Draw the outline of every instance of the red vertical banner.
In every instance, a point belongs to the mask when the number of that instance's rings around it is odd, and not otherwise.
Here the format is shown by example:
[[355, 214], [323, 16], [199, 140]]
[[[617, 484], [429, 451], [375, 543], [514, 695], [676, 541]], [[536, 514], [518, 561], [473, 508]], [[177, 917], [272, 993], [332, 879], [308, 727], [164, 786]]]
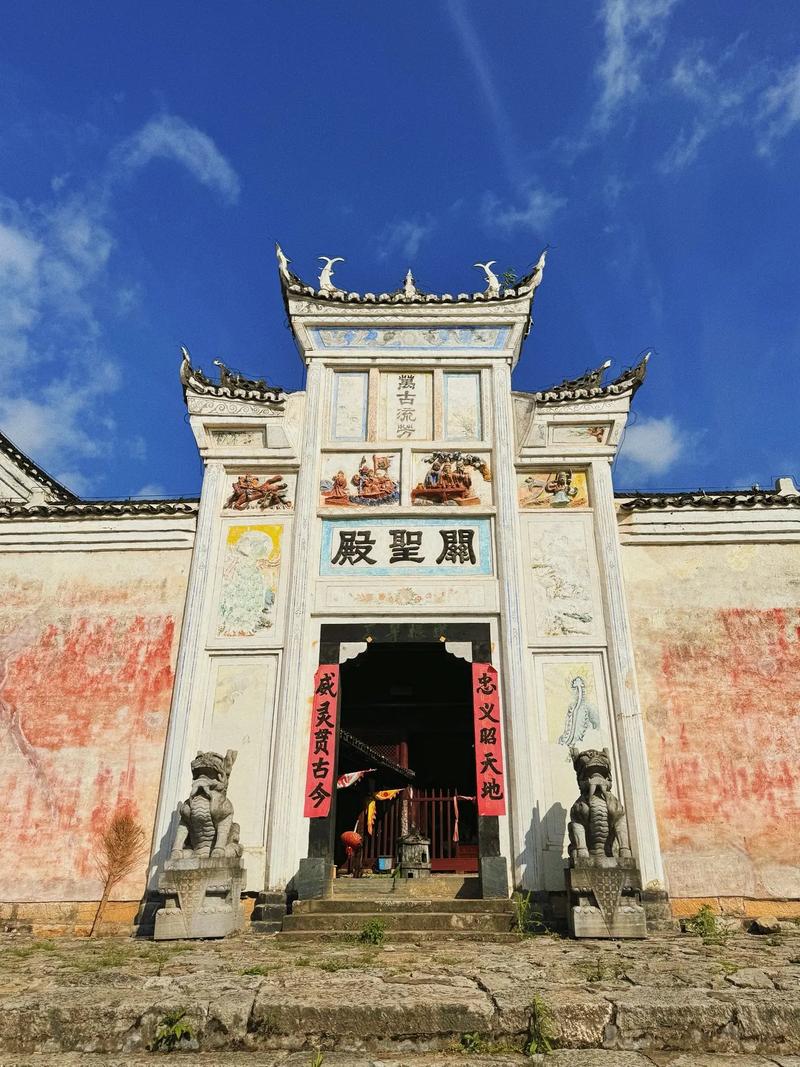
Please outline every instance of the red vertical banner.
[[321, 664], [315, 674], [305, 793], [304, 816], [312, 818], [328, 816], [335, 783], [334, 779], [336, 763], [336, 728], [338, 709], [339, 679], [339, 664]]
[[476, 765], [477, 809], [479, 815], [504, 815], [506, 811], [505, 799], [506, 789], [502, 750], [501, 715], [497, 671], [490, 663], [472, 663], [474, 732]]

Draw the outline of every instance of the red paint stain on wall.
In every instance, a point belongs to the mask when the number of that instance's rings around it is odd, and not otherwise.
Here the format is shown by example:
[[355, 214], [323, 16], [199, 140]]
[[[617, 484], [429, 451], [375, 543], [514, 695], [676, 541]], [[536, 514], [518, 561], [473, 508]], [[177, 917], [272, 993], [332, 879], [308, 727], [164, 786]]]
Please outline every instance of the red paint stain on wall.
[[[11, 800], [5, 816], [13, 834], [7, 852], [25, 858], [14, 870], [9, 863], [0, 877], [0, 900], [90, 899], [99, 896], [94, 857], [96, 836], [115, 809], [135, 810], [150, 842], [172, 687], [175, 619], [167, 614], [117, 616], [82, 613], [63, 624], [47, 623], [29, 645], [9, 653], [0, 667], [0, 724], [4, 729], [0, 744], [0, 765]], [[117, 897], [138, 896], [144, 882], [142, 869], [121, 884]]]
[[643, 667], [656, 689], [657, 706], [648, 708], [648, 731], [658, 747], [650, 753], [663, 851], [729, 847], [742, 850], [753, 860], [796, 863], [800, 850], [800, 766], [796, 753], [800, 724], [800, 612], [781, 609], [731, 609], [697, 613], [680, 619], [681, 638], [662, 632], [655, 637], [661, 652], [658, 672]]

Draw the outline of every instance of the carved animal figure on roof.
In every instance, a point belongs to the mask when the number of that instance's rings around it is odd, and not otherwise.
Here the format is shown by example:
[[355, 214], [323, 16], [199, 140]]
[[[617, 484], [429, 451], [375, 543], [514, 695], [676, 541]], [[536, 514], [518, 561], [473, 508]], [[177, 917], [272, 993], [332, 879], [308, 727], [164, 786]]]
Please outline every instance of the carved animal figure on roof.
[[624, 809], [621, 803], [611, 790], [612, 782], [611, 763], [608, 749], [580, 751], [571, 746], [570, 752], [580, 791], [580, 795], [570, 810], [570, 821], [568, 825], [570, 861], [574, 862], [577, 858], [627, 856], [631, 855]]
[[500, 283], [498, 277], [490, 268], [497, 262], [494, 259], [485, 263], [475, 263], [474, 267], [483, 270], [486, 278], [487, 284], [486, 293], [490, 296], [498, 296], [500, 292]]
[[179, 821], [170, 857], [174, 860], [192, 857], [237, 857], [242, 855], [242, 847], [239, 843], [239, 825], [233, 821], [233, 807], [227, 796], [229, 776], [237, 755], [236, 751], [228, 750], [225, 756], [212, 752], [199, 752], [191, 764], [193, 782], [188, 799], [178, 806]]
[[322, 269], [319, 276], [319, 289], [327, 293], [340, 291], [333, 283], [333, 264], [345, 261], [343, 257], [334, 257], [320, 256], [317, 258], [325, 264]]
[[418, 293], [411, 269], [409, 268], [405, 277], [403, 291], [406, 298], [410, 299], [418, 295]]

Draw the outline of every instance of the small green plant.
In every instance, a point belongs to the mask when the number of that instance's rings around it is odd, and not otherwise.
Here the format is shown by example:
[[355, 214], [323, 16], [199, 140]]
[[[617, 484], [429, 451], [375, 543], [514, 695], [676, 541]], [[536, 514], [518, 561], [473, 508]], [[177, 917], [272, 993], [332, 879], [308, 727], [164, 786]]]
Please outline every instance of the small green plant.
[[383, 944], [386, 934], [386, 923], [382, 918], [374, 917], [364, 923], [358, 937], [359, 942], [363, 944], [369, 944], [379, 946]]
[[277, 968], [275, 966], [261, 965], [255, 965], [245, 969], [240, 973], [244, 976], [264, 976], [274, 972]]
[[709, 904], [703, 904], [696, 914], [685, 920], [685, 928], [686, 932], [699, 936], [705, 944], [719, 944], [724, 942], [730, 933], [721, 922]]
[[465, 1053], [472, 1054], [479, 1054], [489, 1051], [489, 1043], [483, 1036], [476, 1032], [469, 1032], [462, 1034], [459, 1044], [459, 1050]]
[[724, 975], [727, 976], [734, 974], [739, 970], [739, 966], [731, 961], [723, 959], [718, 961]]
[[529, 1007], [528, 1033], [523, 1050], [526, 1055], [546, 1054], [552, 1051], [552, 1043], [555, 1037], [554, 1023], [552, 1013], [545, 1001], [537, 994], [535, 994]]
[[150, 1051], [171, 1053], [176, 1050], [186, 1047], [194, 1038], [194, 1033], [189, 1023], [185, 1021], [186, 1009], [178, 1009], [166, 1014], [159, 1023], [154, 1041], [150, 1047]]
[[518, 280], [518, 276], [517, 272], [513, 267], [509, 267], [500, 274], [500, 278], [504, 286], [508, 288], [514, 287]]
[[309, 1067], [323, 1067], [324, 1059], [323, 1053], [319, 1050], [315, 1050], [309, 1062]]
[[548, 927], [544, 920], [542, 912], [532, 906], [532, 892], [516, 891], [512, 897], [512, 902], [514, 909], [514, 926], [521, 937], [527, 937], [538, 932], [548, 932]]

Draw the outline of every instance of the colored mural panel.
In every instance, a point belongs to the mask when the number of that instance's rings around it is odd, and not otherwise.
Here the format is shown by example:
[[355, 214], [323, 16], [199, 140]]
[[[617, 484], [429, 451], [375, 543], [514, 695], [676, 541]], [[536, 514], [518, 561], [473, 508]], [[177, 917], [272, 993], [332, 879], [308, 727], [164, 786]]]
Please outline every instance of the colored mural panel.
[[337, 722], [339, 695], [339, 664], [324, 664], [319, 666], [315, 674], [306, 776], [304, 816], [310, 818], [326, 817], [329, 813], [334, 787], [334, 777], [336, 769]]
[[502, 739], [502, 722], [497, 671], [491, 664], [474, 662], [472, 667], [473, 710], [476, 770], [477, 808], [479, 816], [502, 815], [506, 814], [506, 782], [503, 762]]
[[446, 440], [479, 440], [482, 436], [482, 427], [480, 377], [478, 373], [458, 373], [444, 373], [444, 435]]
[[433, 436], [432, 417], [432, 376], [429, 372], [401, 371], [380, 374], [380, 438], [387, 440], [408, 440], [413, 439], [428, 440]]
[[610, 432], [610, 424], [556, 424], [551, 427], [550, 442], [555, 445], [596, 444], [600, 445], [606, 443]]
[[[0, 586], [4, 590], [0, 615], [0, 775], [3, 781], [7, 860], [0, 868], [0, 899], [7, 901], [98, 900], [101, 890], [95, 865], [97, 838], [112, 813], [130, 811], [144, 829], [149, 849], [162, 763], [173, 680], [173, 671], [190, 558], [189, 550], [113, 552], [43, 552], [5, 555], [0, 558]], [[113, 891], [113, 900], [140, 899], [148, 859], [144, 859]]]
[[329, 453], [322, 456], [322, 475], [320, 483], [320, 507], [341, 507], [372, 508], [400, 504], [400, 452], [378, 453]]
[[309, 330], [316, 348], [366, 349], [371, 348], [386, 350], [405, 349], [444, 349], [448, 350], [501, 349], [507, 345], [510, 333], [509, 327], [476, 326], [472, 327], [427, 328], [409, 327], [374, 328], [321, 328]]
[[226, 494], [224, 510], [229, 513], [245, 511], [280, 511], [293, 509], [296, 478], [295, 474], [276, 474], [268, 472], [258, 471], [238, 475], [230, 484], [230, 491]]
[[335, 372], [333, 383], [333, 403], [331, 435], [334, 440], [343, 441], [363, 441], [367, 436], [368, 376], [366, 372]]
[[281, 558], [282, 525], [232, 525], [226, 531], [222, 566], [221, 589], [218, 614], [217, 635], [221, 637], [252, 637], [273, 628]]
[[526, 472], [517, 474], [518, 502], [520, 507], [526, 509], [571, 509], [588, 507], [590, 503], [586, 472], [567, 469]]
[[540, 638], [590, 638], [602, 635], [602, 615], [599, 600], [590, 515], [559, 518], [544, 515], [538, 519], [529, 518], [523, 527], [525, 532], [526, 564], [530, 576], [529, 594], [536, 636]]
[[492, 477], [488, 453], [477, 454], [461, 451], [431, 451], [424, 453], [415, 453], [413, 463], [413, 487], [411, 491], [412, 505], [429, 506], [453, 505], [460, 506], [488, 506], [492, 503], [491, 486]]
[[217, 657], [208, 747], [211, 751], [224, 752], [231, 748], [237, 751], [236, 772], [231, 778], [228, 794], [240, 825], [240, 839], [244, 846], [263, 845], [269, 741], [272, 724], [272, 707], [277, 669], [277, 656], [262, 656]]
[[441, 577], [487, 575], [493, 573], [489, 519], [414, 519], [403, 517], [394, 519], [323, 520], [320, 568], [321, 576], [352, 577]]
[[800, 894], [800, 765], [797, 758], [797, 738], [800, 734], [800, 610], [796, 599], [800, 581], [800, 555], [797, 544], [684, 544], [624, 546], [623, 559], [661, 848], [672, 897], [731, 896], [762, 898], [799, 898]]

